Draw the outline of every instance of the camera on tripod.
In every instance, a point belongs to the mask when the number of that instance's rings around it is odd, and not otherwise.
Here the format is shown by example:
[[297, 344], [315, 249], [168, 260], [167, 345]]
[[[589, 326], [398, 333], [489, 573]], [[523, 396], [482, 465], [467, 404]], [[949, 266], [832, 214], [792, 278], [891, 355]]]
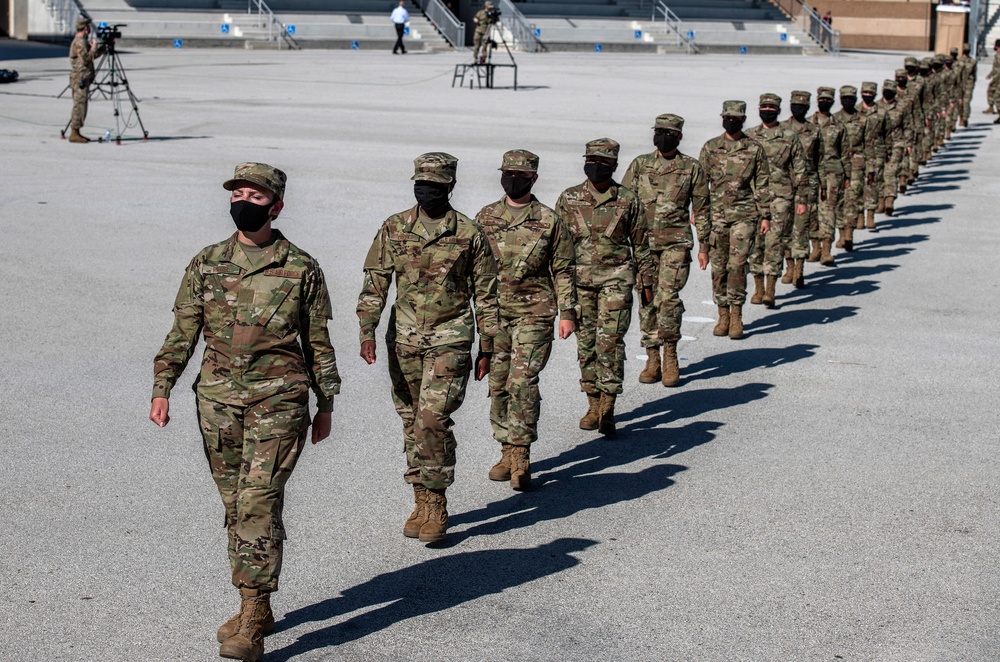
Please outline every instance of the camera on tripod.
[[486, 9], [487, 15], [487, 19], [489, 24], [493, 24], [498, 23], [502, 14], [501, 10], [496, 7], [490, 7]]
[[122, 33], [119, 28], [127, 27], [127, 24], [116, 24], [111, 26], [99, 26], [96, 31], [96, 38], [105, 49], [110, 52], [114, 52], [115, 40], [122, 37]]

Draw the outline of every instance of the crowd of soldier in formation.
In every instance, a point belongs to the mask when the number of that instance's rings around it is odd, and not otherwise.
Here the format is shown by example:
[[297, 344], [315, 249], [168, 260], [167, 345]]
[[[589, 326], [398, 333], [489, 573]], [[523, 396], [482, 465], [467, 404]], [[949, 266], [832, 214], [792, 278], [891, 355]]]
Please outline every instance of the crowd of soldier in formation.
[[[783, 99], [772, 92], [759, 96], [760, 124], [744, 132], [746, 102], [724, 101], [721, 114], [724, 133], [706, 142], [696, 160], [679, 151], [685, 119], [669, 112], [654, 119], [653, 151], [635, 158], [617, 182], [619, 143], [606, 137], [587, 142], [583, 156], [584, 181], [563, 191], [552, 209], [532, 195], [540, 158], [526, 149], [506, 151], [500, 164], [502, 197], [482, 208], [473, 220], [452, 208], [449, 199], [456, 182], [457, 158], [442, 152], [427, 153], [414, 160], [414, 207], [389, 217], [380, 227], [363, 264], [364, 278], [357, 306], [362, 358], [370, 365], [376, 362], [376, 330], [395, 284], [385, 340], [394, 406], [402, 421], [406, 461], [404, 481], [412, 486], [415, 505], [402, 534], [428, 543], [444, 540], [448, 526], [446, 490], [454, 482], [456, 454], [452, 415], [463, 403], [469, 376], [488, 378], [491, 424], [501, 457], [487, 475], [520, 491], [531, 487], [530, 448], [537, 438], [541, 401], [538, 379], [549, 358], [556, 330], [563, 340], [576, 333], [581, 387], [588, 405], [579, 427], [614, 436], [616, 399], [624, 387], [625, 339], [637, 294], [642, 343], [648, 357], [638, 381], [672, 387], [680, 383], [677, 350], [684, 308], [680, 293], [688, 279], [695, 245], [700, 269], [709, 268], [718, 316], [713, 335], [741, 339], [748, 272], [755, 276], [751, 303], [774, 307], [777, 281], [804, 288], [806, 262], [834, 266], [833, 247], [853, 251], [855, 229], [877, 232], [876, 214], [892, 215], [897, 195], [905, 192], [959, 123], [967, 127], [976, 66], [967, 49], [962, 56], [910, 59], [881, 85], [865, 82], [839, 88], [839, 111], [834, 88], [818, 87], [816, 112], [809, 116], [812, 93], [799, 90], [790, 93], [790, 118], [779, 123]], [[285, 534], [282, 519], [284, 489], [310, 429], [308, 390], [315, 392], [319, 411], [311, 422], [313, 444], [328, 436], [340, 379], [326, 324], [332, 309], [324, 275], [315, 260], [270, 227], [284, 206], [285, 173], [267, 164], [244, 163], [226, 183], [237, 234], [200, 252], [188, 266], [174, 305], [175, 322], [155, 360], [151, 419], [161, 427], [169, 421], [168, 397], [203, 333], [207, 345], [196, 387], [199, 420], [209, 464], [225, 506], [233, 584], [241, 590], [241, 611], [217, 630], [221, 656], [261, 660], [264, 636], [275, 628], [268, 596], [277, 589]]]

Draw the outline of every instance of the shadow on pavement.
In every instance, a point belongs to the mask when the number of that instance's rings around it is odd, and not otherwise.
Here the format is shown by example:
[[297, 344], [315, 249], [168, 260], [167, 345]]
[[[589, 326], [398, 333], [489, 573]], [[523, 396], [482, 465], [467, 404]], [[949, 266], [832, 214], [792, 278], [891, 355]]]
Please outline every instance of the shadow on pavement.
[[[46, 58], [69, 58], [69, 44], [63, 45], [56, 45], [39, 42], [21, 41], [4, 38], [0, 38], [0, 66], [3, 62], [10, 61]], [[66, 72], [68, 76], [69, 66], [67, 62]]]
[[[714, 354], [703, 358], [697, 362], [682, 368], [681, 374], [682, 384], [693, 381], [723, 377], [760, 368], [768, 368], [790, 363], [813, 356], [817, 345], [807, 344], [798, 344], [787, 347], [742, 349]], [[704, 391], [697, 391], [699, 398], [706, 398], [704, 404], [699, 401], [690, 403], [689, 407], [693, 409], [710, 407], [705, 412], [714, 410], [710, 402], [717, 388]], [[675, 404], [671, 398], [666, 401], [674, 411], [680, 411], [677, 406], [685, 401], [679, 400]], [[688, 396], [688, 392], [683, 392], [671, 397]], [[720, 343], [729, 342], [727, 338], [719, 338]], [[661, 400], [646, 406], [657, 405]], [[690, 416], [684, 411], [684, 416]], [[758, 320], [750, 324], [761, 322]]]
[[[441, 557], [377, 576], [366, 582], [343, 591], [340, 595], [287, 613], [276, 625], [280, 632], [308, 623], [322, 622], [366, 608], [378, 607], [369, 611], [304, 634], [287, 646], [267, 653], [266, 659], [282, 661], [359, 639], [406, 620], [449, 609], [461, 604], [567, 570], [581, 563], [572, 555], [598, 543], [593, 540], [578, 538], [561, 538], [534, 548], [491, 550], [459, 553]], [[415, 653], [413, 659], [423, 657]]]
[[[785, 331], [814, 325], [829, 324], [856, 315], [860, 307], [854, 306], [841, 306], [833, 309], [794, 309], [770, 313], [765, 317], [755, 320], [743, 328], [748, 335], [760, 335]], [[858, 284], [827, 285], [824, 294], [813, 293], [803, 289], [799, 292], [807, 292], [806, 298], [796, 301], [796, 305], [823, 298], [844, 296], [867, 293], [874, 290], [878, 288], [872, 282], [869, 289], [867, 284], [858, 289]]]

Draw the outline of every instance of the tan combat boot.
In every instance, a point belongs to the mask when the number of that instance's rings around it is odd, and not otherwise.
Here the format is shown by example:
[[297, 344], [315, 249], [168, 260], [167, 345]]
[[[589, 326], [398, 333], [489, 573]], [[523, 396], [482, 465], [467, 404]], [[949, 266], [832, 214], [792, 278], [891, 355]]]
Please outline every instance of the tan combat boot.
[[775, 305], [775, 299], [776, 295], [775, 292], [777, 277], [769, 274], [766, 278], [765, 290], [762, 301], [766, 308], [773, 308]]
[[754, 292], [750, 300], [750, 304], [761, 304], [764, 296], [764, 278], [763, 274], [754, 274]]
[[445, 539], [448, 525], [447, 501], [444, 488], [439, 489], [428, 489], [426, 496], [426, 520], [420, 529], [418, 538], [420, 542], [429, 543], [438, 542]]
[[242, 600], [240, 617], [238, 627], [235, 633], [224, 641], [220, 647], [219, 652], [220, 657], [242, 660], [246, 662], [260, 662], [263, 658], [264, 647], [263, 642], [264, 633], [263, 629], [266, 612], [270, 611], [269, 599], [271, 594], [261, 592], [257, 589], [241, 588], [241, 594]]
[[614, 414], [616, 396], [601, 392], [600, 398], [600, 415], [599, 432], [606, 437], [614, 437], [616, 433]]
[[678, 385], [679, 381], [679, 369], [677, 351], [677, 341], [666, 341], [663, 345], [662, 378], [661, 384], [665, 387], [673, 387]]
[[[875, 215], [873, 211], [869, 211], [868, 215], [866, 219], [866, 229], [871, 232], [877, 232], [875, 219]], [[884, 213], [884, 207], [883, 210]]]
[[904, 175], [900, 175], [898, 181], [898, 186], [897, 184], [898, 191], [900, 195], [905, 194], [907, 189], [908, 183], [908, 178]]
[[819, 262], [821, 255], [821, 239], [811, 239], [812, 248], [810, 253], [806, 259], [806, 261], [811, 262]]
[[[237, 632], [239, 628], [240, 618], [243, 611], [243, 603], [247, 598], [241, 593], [241, 606], [240, 611], [219, 628], [217, 632], [217, 642], [223, 643]], [[275, 629], [275, 619], [268, 599], [262, 623], [262, 631], [264, 635], [272, 634]]]
[[831, 251], [832, 247], [832, 239], [828, 238], [823, 239], [821, 244], [822, 252], [820, 260], [820, 264], [827, 266], [834, 266], [836, 263]]
[[884, 211], [885, 215], [891, 217], [894, 212], [894, 203], [895, 199], [891, 197], [887, 197]]
[[804, 276], [804, 259], [794, 259], [793, 283], [794, 287], [800, 289], [805, 287]]
[[[846, 235], [846, 226], [843, 228], [838, 228], [838, 238], [835, 245], [836, 248], [843, 248], [845, 235]], [[822, 262], [822, 256], [821, 259]]]
[[848, 252], [853, 251], [853, 237], [854, 227], [850, 226], [846, 226], [845, 231], [843, 249]]
[[728, 306], [718, 306], [718, 321], [713, 330], [713, 335], [721, 337], [728, 335], [730, 322]]
[[510, 484], [511, 488], [518, 491], [522, 491], [530, 489], [531, 484], [530, 465], [530, 453], [529, 446], [512, 446], [510, 458]]
[[790, 257], [785, 257], [785, 267], [781, 279], [782, 284], [793, 284], [793, 274], [794, 260]]
[[73, 128], [68, 138], [69, 142], [78, 143], [89, 143], [90, 139], [80, 134], [78, 129]]
[[983, 111], [982, 110], [983, 114], [994, 114], [994, 110], [993, 105], [991, 102], [988, 106], [988, 108]]
[[501, 445], [501, 459], [489, 470], [488, 477], [490, 481], [506, 481], [511, 479], [511, 455], [512, 445], [505, 443]]
[[415, 538], [419, 537], [420, 530], [426, 520], [426, 514], [427, 488], [422, 484], [414, 483], [413, 486], [415, 508], [404, 524], [403, 535], [410, 538]]
[[650, 384], [655, 383], [661, 379], [661, 372], [660, 351], [658, 347], [646, 348], [647, 358], [645, 366], [639, 377], [639, 382], [645, 384]]
[[863, 229], [865, 226], [865, 216], [866, 212], [863, 209], [859, 211], [854, 227], [854, 229]]
[[743, 336], [742, 305], [733, 304], [730, 308], [729, 337], [731, 339], [741, 339]]
[[882, 197], [879, 197], [878, 201], [876, 206], [875, 213], [884, 213], [884, 210], [886, 198]]
[[587, 394], [588, 404], [588, 408], [587, 412], [581, 419], [579, 425], [580, 429], [587, 430], [595, 430], [598, 428], [600, 419], [600, 394], [595, 395]]

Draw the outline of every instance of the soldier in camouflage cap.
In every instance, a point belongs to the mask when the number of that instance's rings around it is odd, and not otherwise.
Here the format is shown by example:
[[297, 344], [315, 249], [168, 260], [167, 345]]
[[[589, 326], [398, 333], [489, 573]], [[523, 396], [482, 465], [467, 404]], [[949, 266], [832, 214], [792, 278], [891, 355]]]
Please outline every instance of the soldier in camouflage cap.
[[818, 128], [807, 119], [812, 94], [808, 91], [796, 90], [790, 94], [790, 107], [791, 117], [780, 124], [784, 129], [796, 135], [801, 143], [806, 170], [806, 177], [804, 198], [806, 209], [805, 213], [799, 213], [800, 206], [796, 205], [791, 236], [786, 256], [788, 260], [782, 282], [789, 282], [798, 288], [804, 287], [804, 263], [809, 251], [809, 233], [818, 233], [819, 223], [818, 211], [819, 163], [820, 138]]
[[227, 240], [203, 249], [188, 265], [174, 304], [174, 324], [155, 360], [150, 420], [162, 427], [169, 422], [169, 397], [203, 334], [206, 347], [196, 387], [198, 416], [207, 460], [224, 505], [232, 581], [241, 593], [241, 611], [217, 631], [221, 656], [261, 660], [264, 635], [275, 629], [269, 594], [277, 589], [285, 535], [283, 520], [284, 488], [303, 449], [309, 427], [309, 389], [316, 394], [318, 412], [312, 420], [312, 444], [329, 436], [334, 397], [340, 390], [340, 377], [326, 325], [332, 310], [323, 272], [315, 260], [270, 227], [284, 207], [285, 174], [267, 164], [243, 163], [223, 186], [230, 191], [230, 213], [238, 230]]
[[866, 169], [865, 147], [866, 137], [866, 121], [856, 107], [858, 97], [857, 88], [846, 84], [839, 89], [842, 108], [834, 114], [834, 118], [844, 129], [842, 148], [844, 171], [844, 193], [837, 211], [836, 228], [841, 232], [836, 246], [849, 251], [853, 251], [853, 231], [860, 215], [863, 223], [863, 209], [861, 209]]
[[462, 403], [473, 362], [471, 354], [475, 328], [479, 333], [479, 354], [475, 362], [477, 380], [487, 375], [497, 329], [497, 269], [488, 238], [472, 220], [452, 208], [448, 200], [456, 182], [457, 158], [440, 151], [421, 155], [414, 162], [414, 207], [390, 216], [378, 230], [364, 263], [364, 279], [357, 306], [362, 358], [370, 365], [376, 361], [375, 332], [386, 304], [389, 291], [395, 279], [396, 292], [386, 336], [389, 369], [394, 406], [403, 423], [404, 449], [408, 463], [403, 480], [413, 488], [415, 508], [403, 526], [403, 535], [428, 543], [445, 539], [448, 523], [446, 488], [453, 484], [456, 458], [452, 416]]
[[772, 196], [770, 207], [771, 217], [771, 228], [765, 236], [757, 238], [751, 251], [749, 265], [755, 281], [755, 291], [751, 299], [752, 304], [763, 304], [770, 308], [775, 306], [775, 291], [777, 280], [782, 274], [785, 251], [789, 248], [794, 214], [805, 214], [807, 210], [808, 190], [810, 180], [801, 142], [796, 134], [778, 123], [782, 99], [775, 93], [765, 93], [760, 96], [759, 103], [761, 124], [747, 131], [747, 137], [761, 145], [764, 149], [769, 167], [769, 186]]
[[985, 78], [990, 81], [987, 90], [988, 108], [983, 112], [986, 114], [992, 114], [996, 112], [1000, 112], [1000, 102], [997, 98], [1000, 91], [1000, 39], [996, 39], [993, 47], [994, 55], [991, 69]]
[[900, 169], [906, 149], [906, 137], [912, 134], [908, 121], [908, 106], [902, 104], [898, 98], [898, 87], [896, 79], [886, 79], [883, 84], [882, 99], [877, 103], [885, 116], [885, 145], [886, 155], [883, 179], [881, 183], [882, 209], [887, 216], [893, 215]]
[[483, 8], [478, 11], [473, 18], [473, 23], [475, 24], [474, 41], [474, 63], [484, 63], [489, 46], [486, 38], [490, 27], [489, 10], [493, 8], [493, 3], [488, 0], [484, 4]]
[[495, 439], [501, 446], [501, 460], [489, 470], [489, 479], [510, 482], [512, 489], [523, 490], [530, 486], [530, 445], [537, 440], [540, 409], [539, 376], [550, 356], [553, 339], [553, 327], [557, 317], [560, 339], [568, 338], [575, 330], [577, 302], [574, 275], [574, 250], [571, 235], [552, 210], [537, 200], [530, 191], [537, 180], [539, 157], [528, 150], [510, 150], [502, 156], [500, 183], [505, 196], [481, 209], [475, 219], [488, 238], [498, 265], [499, 322], [489, 374], [491, 405], [490, 417]]
[[674, 114], [662, 114], [656, 118], [653, 128], [654, 151], [634, 158], [622, 180], [622, 185], [630, 189], [639, 197], [649, 234], [649, 243], [654, 271], [652, 303], [639, 309], [641, 342], [647, 353], [647, 362], [638, 379], [642, 383], [661, 382], [663, 386], [672, 387], [679, 383], [677, 344], [681, 337], [681, 325], [684, 306], [679, 294], [688, 280], [694, 239], [689, 219], [693, 217], [703, 224], [708, 223], [709, 197], [705, 175], [697, 160], [680, 152], [678, 147], [683, 137], [684, 118]]
[[877, 83], [868, 81], [862, 83], [861, 90], [862, 102], [858, 111], [865, 121], [864, 155], [865, 159], [865, 177], [863, 183], [862, 200], [855, 228], [860, 229], [867, 227], [869, 231], [876, 232], [875, 214], [884, 212], [885, 199], [882, 194], [884, 175], [886, 164], [886, 116], [884, 108], [878, 105], [876, 100], [878, 91]]
[[898, 178], [898, 193], [903, 194], [917, 176], [920, 155], [917, 148], [920, 143], [925, 124], [922, 107], [920, 81], [912, 80], [906, 68], [894, 70], [897, 84], [897, 100], [904, 113], [904, 140], [906, 144], [897, 174]]
[[960, 118], [962, 127], [967, 127], [971, 108], [971, 101], [974, 89], [978, 76], [977, 59], [970, 56], [971, 50], [969, 43], [963, 43], [962, 53], [956, 61], [962, 65], [962, 75], [963, 103]]
[[76, 34], [71, 44], [69, 55], [71, 67], [69, 86], [72, 91], [73, 101], [73, 108], [69, 125], [71, 130], [68, 140], [74, 143], [88, 143], [89, 139], [79, 133], [87, 116], [90, 87], [95, 77], [94, 59], [104, 52], [104, 46], [97, 43], [88, 41], [91, 33], [91, 20], [85, 17], [81, 17], [76, 20]]
[[708, 219], [695, 221], [699, 245], [699, 267], [704, 270], [711, 263], [713, 295], [718, 308], [718, 322], [713, 331], [714, 335], [739, 339], [743, 337], [742, 308], [746, 298], [746, 275], [749, 257], [756, 240], [769, 231], [771, 194], [769, 186], [769, 167], [764, 149], [741, 131], [745, 121], [745, 101], [724, 101], [722, 114], [723, 134], [706, 142], [701, 151], [699, 161], [708, 181], [710, 196], [710, 214]]
[[597, 429], [607, 437], [615, 434], [614, 412], [617, 395], [621, 393], [624, 374], [625, 349], [624, 338], [631, 323], [632, 289], [639, 278], [644, 306], [651, 299], [653, 271], [645, 221], [638, 199], [631, 190], [614, 181], [613, 174], [618, 164], [619, 144], [607, 137], [587, 142], [584, 158], [585, 181], [562, 192], [555, 207], [556, 215], [568, 229], [573, 239], [576, 258], [577, 293], [580, 311], [577, 322], [578, 359], [581, 371], [581, 389], [588, 397], [588, 410], [580, 422], [581, 429], [590, 430]]
[[814, 237], [816, 241], [808, 258], [812, 262], [818, 261], [825, 266], [834, 266], [835, 260], [831, 251], [835, 232], [837, 217], [843, 193], [845, 171], [848, 167], [849, 156], [844, 148], [844, 128], [830, 112], [834, 103], [835, 93], [833, 87], [820, 87], [817, 91], [817, 112], [810, 117], [810, 122], [816, 126], [819, 132], [820, 145], [819, 166], [819, 229]]

